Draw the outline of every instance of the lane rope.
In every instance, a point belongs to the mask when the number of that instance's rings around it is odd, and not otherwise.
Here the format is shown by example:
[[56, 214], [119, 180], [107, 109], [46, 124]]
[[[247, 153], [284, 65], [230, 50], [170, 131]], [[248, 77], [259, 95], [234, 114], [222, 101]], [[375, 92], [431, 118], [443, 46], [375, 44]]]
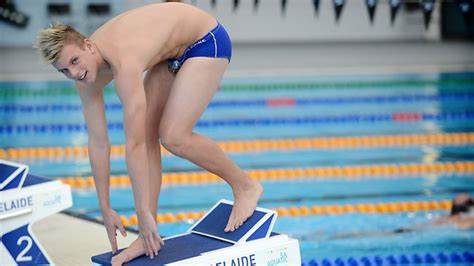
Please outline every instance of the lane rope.
[[[459, 93], [442, 93], [435, 95], [417, 94], [395, 95], [356, 96], [340, 97], [324, 97], [302, 98], [275, 98], [248, 100], [214, 100], [208, 106], [208, 108], [241, 107], [265, 107], [298, 106], [350, 104], [362, 103], [367, 104], [406, 103], [411, 103], [431, 101], [470, 101], [474, 100], [474, 93], [465, 92]], [[75, 104], [67, 104], [63, 103], [53, 104], [21, 104], [8, 103], [4, 104], [0, 104], [0, 113], [36, 113], [59, 112], [72, 112], [81, 111], [82, 107], [79, 103]], [[122, 107], [120, 103], [109, 103], [105, 105], [105, 110], [110, 111], [122, 111]]]
[[[282, 217], [296, 217], [322, 215], [339, 215], [349, 213], [380, 214], [385, 214], [407, 212], [416, 212], [437, 211], [441, 210], [446, 211], [450, 210], [452, 204], [451, 200], [433, 200], [431, 201], [411, 201], [395, 202], [373, 203], [350, 204], [338, 205], [323, 205], [301, 206], [282, 207], [272, 208]], [[192, 211], [190, 212], [167, 213], [157, 214], [156, 219], [158, 223], [168, 223], [189, 222], [199, 220], [207, 211]], [[136, 214], [128, 216], [122, 215], [120, 217], [121, 221], [124, 226], [133, 226], [138, 224], [138, 218]], [[95, 218], [101, 220], [100, 216]]]
[[[469, 121], [474, 120], [474, 112], [468, 111], [464, 112], [427, 113], [413, 112], [400, 112], [387, 114], [365, 115], [352, 114], [350, 115], [328, 116], [287, 117], [257, 118], [227, 119], [205, 120], [199, 120], [196, 125], [197, 128], [232, 127], [247, 126], [267, 126], [290, 125], [334, 124], [349, 123], [355, 123], [408, 122], [434, 121], [439, 122], [462, 121]], [[86, 132], [87, 128], [85, 123], [71, 123], [67, 124], [28, 124], [0, 125], [0, 135], [17, 135], [34, 133], [37, 134], [61, 134], [64, 132]], [[123, 122], [112, 122], [107, 124], [108, 130], [123, 130]]]
[[452, 265], [462, 265], [474, 263], [474, 251], [462, 251], [460, 252], [452, 251], [450, 252], [428, 252], [421, 254], [417, 253], [407, 254], [403, 254], [379, 256], [378, 255], [372, 256], [364, 256], [357, 258], [352, 257], [344, 258], [337, 258], [333, 259], [329, 258], [317, 259], [312, 259], [306, 262], [302, 262], [302, 266], [367, 266], [398, 265], [445, 265], [443, 264]]
[[[474, 144], [474, 133], [440, 133], [438, 134], [395, 135], [367, 136], [343, 137], [304, 138], [298, 139], [279, 139], [236, 141], [219, 142], [218, 145], [224, 151], [230, 153], [243, 153], [273, 151], [285, 151], [315, 149], [349, 149], [404, 146], [437, 145], [452, 146]], [[32, 147], [18, 148], [0, 149], [0, 158], [12, 159], [25, 158], [39, 158], [88, 157], [88, 147], [71, 147]], [[125, 153], [125, 145], [111, 145], [111, 155], [116, 156], [123, 156]], [[172, 154], [162, 147], [162, 155], [168, 156]]]
[[[305, 168], [271, 169], [249, 170], [245, 172], [252, 178], [261, 181], [283, 181], [303, 179], [320, 180], [328, 180], [338, 177], [350, 180], [356, 180], [364, 177], [391, 178], [405, 178], [416, 177], [423, 174], [471, 174], [474, 172], [474, 161], [459, 161], [457, 162], [446, 162], [423, 164], [396, 164], [374, 165], [344, 166]], [[193, 184], [193, 185], [223, 182], [221, 178], [209, 172], [176, 172], [172, 173], [163, 173], [161, 182], [165, 185], [184, 185]], [[95, 185], [92, 175], [87, 177], [59, 177], [58, 179], [74, 188], [93, 188]], [[127, 187], [131, 186], [130, 176], [125, 175], [118, 175], [114, 176], [110, 176], [110, 187]]]

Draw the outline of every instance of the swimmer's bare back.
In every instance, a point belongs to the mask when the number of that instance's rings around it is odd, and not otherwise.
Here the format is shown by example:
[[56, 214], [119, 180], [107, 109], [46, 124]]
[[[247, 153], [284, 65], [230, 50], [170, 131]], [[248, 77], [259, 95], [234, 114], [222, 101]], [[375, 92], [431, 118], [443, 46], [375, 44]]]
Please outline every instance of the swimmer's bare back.
[[169, 58], [176, 58], [183, 54], [187, 47], [204, 35], [211, 29], [217, 25], [216, 19], [203, 11], [191, 5], [176, 3], [166, 3], [162, 4], [153, 4], [128, 11], [115, 17], [96, 30], [90, 37], [96, 44], [103, 57], [113, 67], [118, 67], [122, 64], [126, 64], [128, 60], [133, 60], [144, 71]]

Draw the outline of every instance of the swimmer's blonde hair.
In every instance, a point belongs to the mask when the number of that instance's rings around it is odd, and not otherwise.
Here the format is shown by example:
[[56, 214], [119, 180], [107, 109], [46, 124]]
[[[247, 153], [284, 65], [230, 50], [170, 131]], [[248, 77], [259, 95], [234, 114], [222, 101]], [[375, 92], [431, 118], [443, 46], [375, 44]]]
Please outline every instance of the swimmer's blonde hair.
[[54, 62], [57, 60], [62, 49], [66, 44], [76, 44], [82, 48], [84, 43], [85, 36], [76, 30], [72, 27], [63, 23], [53, 23], [48, 28], [43, 30], [38, 33], [35, 47], [38, 48], [38, 51], [43, 60], [44, 61], [49, 64]]

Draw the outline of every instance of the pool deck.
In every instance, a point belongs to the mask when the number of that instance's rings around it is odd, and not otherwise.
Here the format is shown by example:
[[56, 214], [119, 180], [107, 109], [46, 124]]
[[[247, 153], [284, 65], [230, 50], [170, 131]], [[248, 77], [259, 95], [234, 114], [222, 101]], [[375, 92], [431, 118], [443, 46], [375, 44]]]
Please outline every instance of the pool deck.
[[[111, 250], [104, 226], [100, 224], [70, 216], [65, 214], [60, 213], [48, 217], [33, 224], [32, 229], [38, 240], [48, 254], [55, 265], [67, 265], [71, 266], [80, 265], [92, 265], [91, 256]], [[127, 232], [127, 237], [117, 236], [119, 248], [127, 247], [138, 235], [131, 232]]]

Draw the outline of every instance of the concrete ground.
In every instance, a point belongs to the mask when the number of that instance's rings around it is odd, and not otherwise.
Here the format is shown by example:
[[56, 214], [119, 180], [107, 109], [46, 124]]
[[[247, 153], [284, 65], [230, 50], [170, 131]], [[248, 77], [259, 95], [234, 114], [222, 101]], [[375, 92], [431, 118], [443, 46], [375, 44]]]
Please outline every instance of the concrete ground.
[[[287, 44], [234, 44], [233, 60], [225, 77], [241, 76], [262, 76], [340, 74], [370, 74], [394, 72], [423, 73], [429, 72], [474, 70], [474, 47], [473, 43], [453, 42], [437, 42], [433, 43], [419, 42], [395, 42], [390, 43], [349, 43]], [[56, 214], [38, 222], [33, 227], [33, 231], [56, 265], [91, 265], [90, 256], [110, 250], [104, 227], [99, 224], [79, 219], [63, 214]], [[0, 48], [0, 80], [61, 80], [65, 78], [51, 68], [41, 63], [33, 48]], [[137, 236], [130, 232], [128, 238], [119, 240], [119, 247], [125, 247]]]
[[[111, 248], [103, 225], [70, 216], [65, 214], [60, 213], [48, 217], [33, 224], [32, 229], [39, 242], [46, 251], [55, 265], [73, 266], [78, 265], [92, 265], [91, 257], [98, 254], [111, 251]], [[138, 235], [131, 232], [127, 232], [127, 237], [117, 236], [119, 248], [126, 248]]]

